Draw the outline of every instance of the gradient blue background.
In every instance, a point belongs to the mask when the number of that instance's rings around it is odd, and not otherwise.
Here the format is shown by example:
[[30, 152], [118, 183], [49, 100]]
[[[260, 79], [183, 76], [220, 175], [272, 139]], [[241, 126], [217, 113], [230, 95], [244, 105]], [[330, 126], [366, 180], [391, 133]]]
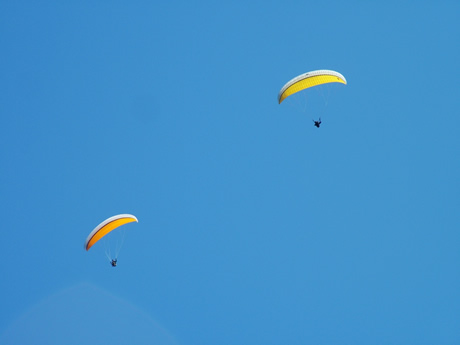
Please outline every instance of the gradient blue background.
[[[239, 344], [460, 344], [459, 204], [460, 184], [460, 67], [459, 1], [249, 1], [112, 1], [65, 2], [1, 1], [0, 6], [0, 160], [0, 198], [2, 214], [2, 263], [0, 267], [0, 339], [2, 344], [82, 344], [104, 344], [148, 343], [192, 345]], [[277, 91], [292, 77], [314, 69], [334, 69], [345, 75], [349, 84], [333, 87], [320, 130], [310, 120], [318, 114], [298, 112], [287, 104], [277, 105]], [[116, 270], [107, 263], [101, 245], [84, 252], [83, 243], [90, 231], [106, 218], [119, 213], [133, 213], [140, 223], [126, 225], [126, 238]]]

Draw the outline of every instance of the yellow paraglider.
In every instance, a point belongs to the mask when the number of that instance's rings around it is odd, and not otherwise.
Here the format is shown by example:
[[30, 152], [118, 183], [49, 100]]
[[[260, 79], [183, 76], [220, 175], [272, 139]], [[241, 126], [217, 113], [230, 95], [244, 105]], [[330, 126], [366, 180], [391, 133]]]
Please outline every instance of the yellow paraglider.
[[125, 224], [132, 222], [139, 222], [135, 216], [128, 214], [120, 214], [107, 219], [100, 224], [90, 233], [85, 242], [85, 246], [84, 246], [87, 251], [96, 243], [106, 235], [115, 229]]
[[347, 84], [345, 77], [341, 74], [337, 72], [329, 70], [317, 70], [315, 71], [308, 72], [294, 78], [285, 84], [280, 91], [278, 96], [278, 100], [279, 104], [285, 99], [290, 96], [298, 92], [311, 87], [323, 84], [337, 82]]

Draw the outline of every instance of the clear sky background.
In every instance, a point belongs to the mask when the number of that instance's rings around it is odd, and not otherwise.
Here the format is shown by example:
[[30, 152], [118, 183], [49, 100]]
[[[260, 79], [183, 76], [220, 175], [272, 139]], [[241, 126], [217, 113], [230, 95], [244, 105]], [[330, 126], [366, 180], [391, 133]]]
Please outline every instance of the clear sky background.
[[[114, 1], [1, 1], [0, 6], [0, 160], [0, 197], [2, 216], [2, 263], [0, 267], [0, 344], [169, 344], [192, 345], [241, 344], [460, 344], [460, 197], [460, 44], [460, 1], [169, 1]], [[278, 90], [293, 76], [316, 69], [335, 69], [347, 78], [348, 86], [336, 84], [327, 89], [327, 107], [299, 110], [287, 103], [277, 105]], [[82, 246], [87, 235], [103, 220], [118, 213], [133, 213], [140, 223], [126, 225], [126, 237], [117, 268], [110, 267], [101, 244], [86, 252]], [[318, 130], [311, 120], [321, 115], [324, 124]]]

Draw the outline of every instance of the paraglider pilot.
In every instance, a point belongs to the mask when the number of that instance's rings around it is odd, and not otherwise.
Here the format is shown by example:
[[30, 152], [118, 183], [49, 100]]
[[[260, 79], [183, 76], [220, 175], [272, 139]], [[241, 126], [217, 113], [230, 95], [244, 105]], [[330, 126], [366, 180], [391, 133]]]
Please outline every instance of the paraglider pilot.
[[318, 121], [313, 120], [314, 124], [314, 127], [315, 125], [318, 129], [319, 128], [321, 123], [321, 119], [320, 117]]
[[111, 263], [112, 267], [116, 267], [117, 265], [117, 259], [112, 259]]

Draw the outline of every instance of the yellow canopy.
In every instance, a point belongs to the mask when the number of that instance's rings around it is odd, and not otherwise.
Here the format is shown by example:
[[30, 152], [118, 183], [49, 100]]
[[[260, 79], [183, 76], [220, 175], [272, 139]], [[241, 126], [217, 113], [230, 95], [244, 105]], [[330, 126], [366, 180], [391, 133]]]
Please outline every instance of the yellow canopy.
[[86, 240], [85, 244], [85, 248], [87, 251], [97, 242], [103, 237], [113, 230], [125, 224], [132, 222], [139, 222], [135, 216], [128, 214], [120, 214], [107, 219], [96, 227], [89, 235]]
[[347, 84], [345, 77], [339, 73], [334, 71], [328, 70], [317, 70], [315, 71], [307, 72], [292, 79], [287, 83], [283, 87], [280, 91], [278, 97], [279, 104], [285, 99], [289, 96], [307, 88], [327, 83], [339, 82], [340, 83]]

